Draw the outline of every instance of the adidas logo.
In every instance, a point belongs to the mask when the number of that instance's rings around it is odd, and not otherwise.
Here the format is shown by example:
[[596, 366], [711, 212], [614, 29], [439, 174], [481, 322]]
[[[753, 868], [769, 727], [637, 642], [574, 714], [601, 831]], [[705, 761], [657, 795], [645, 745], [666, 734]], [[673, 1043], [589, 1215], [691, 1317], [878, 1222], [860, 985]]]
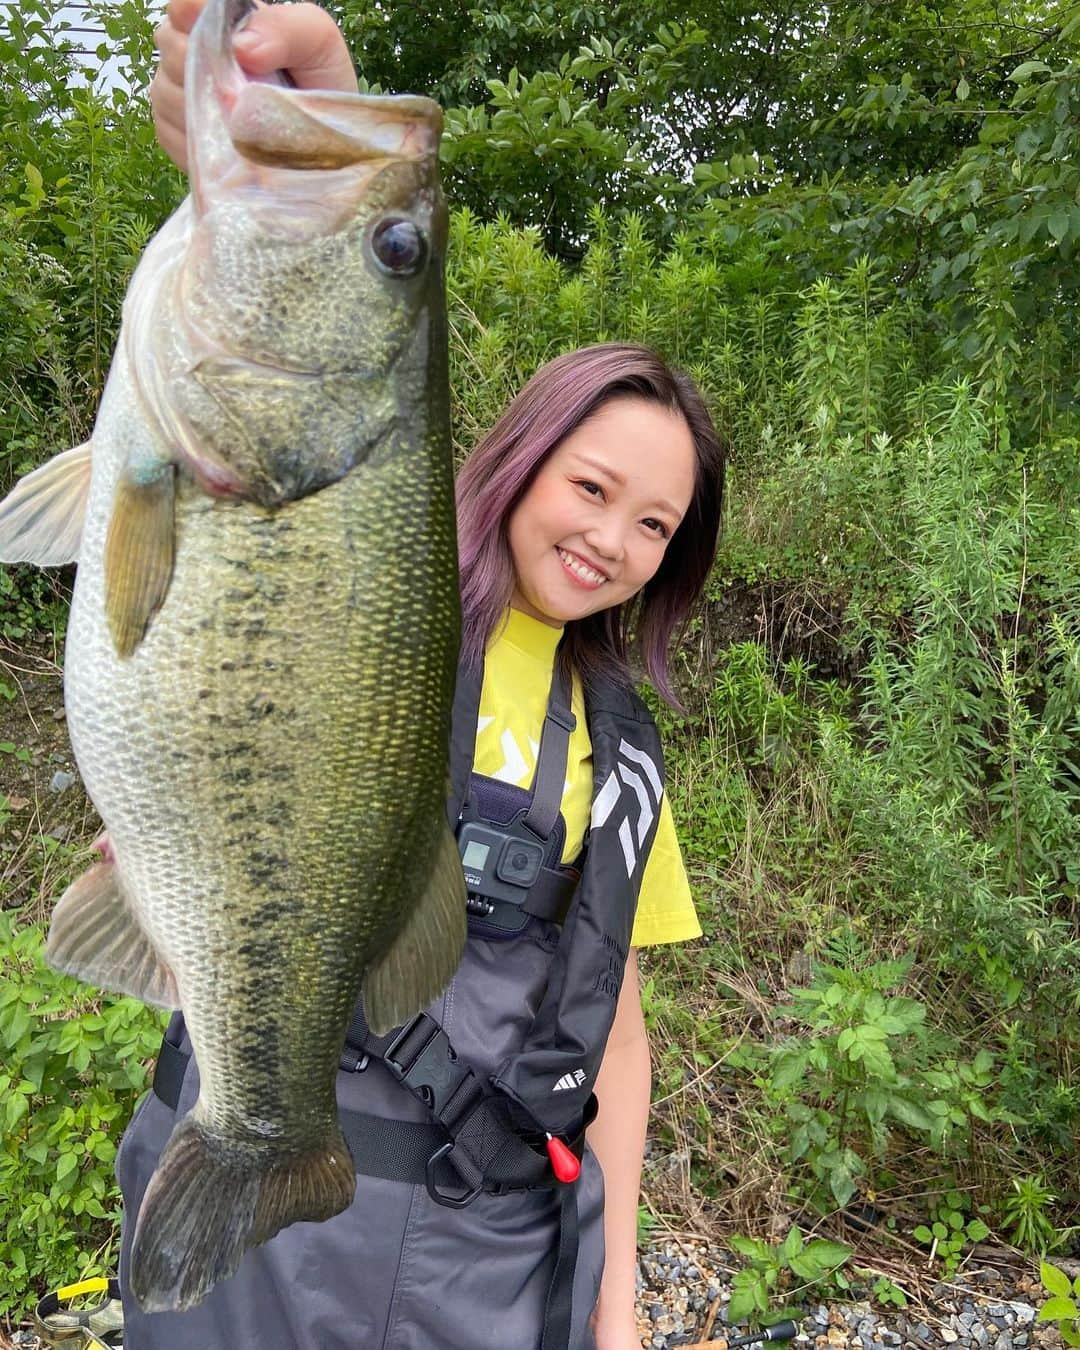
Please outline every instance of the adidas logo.
[[565, 1074], [559, 1078], [552, 1090], [554, 1092], [565, 1090], [572, 1090], [580, 1086], [585, 1082], [586, 1074], [583, 1070], [578, 1069], [570, 1073]]

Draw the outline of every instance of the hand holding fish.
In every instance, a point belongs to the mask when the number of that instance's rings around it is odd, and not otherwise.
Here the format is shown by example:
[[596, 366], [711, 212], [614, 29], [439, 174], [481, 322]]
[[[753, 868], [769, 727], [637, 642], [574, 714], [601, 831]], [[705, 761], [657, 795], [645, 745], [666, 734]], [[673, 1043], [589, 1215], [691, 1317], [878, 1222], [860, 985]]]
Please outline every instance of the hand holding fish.
[[[259, 77], [286, 69], [297, 88], [356, 92], [356, 76], [342, 35], [325, 9], [310, 3], [261, 6], [233, 41], [237, 62], [248, 76]], [[159, 143], [182, 170], [189, 169], [184, 89], [188, 36], [207, 0], [169, 0], [165, 18], [155, 31], [155, 41], [162, 58], [149, 91]]]

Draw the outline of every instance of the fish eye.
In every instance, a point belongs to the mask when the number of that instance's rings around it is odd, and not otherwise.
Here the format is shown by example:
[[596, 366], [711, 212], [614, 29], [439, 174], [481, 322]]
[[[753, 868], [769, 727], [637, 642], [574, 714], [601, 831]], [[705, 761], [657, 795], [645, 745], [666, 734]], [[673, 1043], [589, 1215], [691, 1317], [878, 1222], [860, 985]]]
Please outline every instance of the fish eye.
[[415, 275], [421, 268], [426, 260], [427, 250], [425, 238], [414, 222], [403, 217], [389, 217], [381, 220], [372, 233], [371, 246], [374, 257], [381, 270], [395, 277], [405, 277]]

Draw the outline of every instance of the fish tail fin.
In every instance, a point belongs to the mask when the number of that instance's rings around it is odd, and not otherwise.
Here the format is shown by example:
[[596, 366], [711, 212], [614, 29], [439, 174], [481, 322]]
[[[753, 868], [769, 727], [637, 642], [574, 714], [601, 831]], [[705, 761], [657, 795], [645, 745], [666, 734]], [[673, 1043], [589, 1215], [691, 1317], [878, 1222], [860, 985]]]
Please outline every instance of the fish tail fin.
[[181, 1310], [197, 1305], [216, 1284], [234, 1274], [245, 1251], [266, 1241], [291, 1222], [326, 1220], [347, 1208], [355, 1193], [355, 1168], [343, 1136], [335, 1126], [322, 1146], [304, 1154], [261, 1164], [258, 1154], [238, 1148], [215, 1134], [192, 1112], [177, 1124], [148, 1187], [139, 1212], [133, 1246], [130, 1282], [135, 1297], [146, 1312]]

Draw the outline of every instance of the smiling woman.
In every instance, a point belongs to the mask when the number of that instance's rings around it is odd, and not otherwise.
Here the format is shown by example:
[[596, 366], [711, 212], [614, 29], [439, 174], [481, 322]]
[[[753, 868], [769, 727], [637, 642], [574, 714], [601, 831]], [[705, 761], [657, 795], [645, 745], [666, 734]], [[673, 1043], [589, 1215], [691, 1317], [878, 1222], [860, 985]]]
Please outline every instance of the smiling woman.
[[634, 395], [611, 398], [568, 436], [542, 466], [509, 521], [508, 539], [515, 566], [514, 606], [545, 622], [560, 625], [621, 603], [637, 593], [656, 574], [668, 543], [689, 507], [694, 488], [696, 450], [684, 415]]
[[715, 551], [724, 479], [724, 453], [696, 385], [643, 346], [613, 343], [590, 346], [555, 358], [533, 376], [470, 456], [457, 479], [465, 658], [476, 663], [510, 603], [547, 622], [568, 625], [562, 648], [568, 661], [583, 674], [629, 679], [630, 634], [634, 632], [642, 668], [661, 695], [674, 702], [667, 674], [668, 648], [685, 623], [705, 581]]

